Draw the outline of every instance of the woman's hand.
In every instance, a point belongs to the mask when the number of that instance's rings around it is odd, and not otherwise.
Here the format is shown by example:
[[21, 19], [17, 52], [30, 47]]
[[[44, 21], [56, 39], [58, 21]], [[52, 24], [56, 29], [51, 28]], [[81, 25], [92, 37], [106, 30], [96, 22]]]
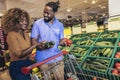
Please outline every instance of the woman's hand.
[[43, 45], [47, 42], [45, 41], [41, 41], [43, 42], [38, 42], [36, 46], [38, 48], [36, 49], [43, 50], [45, 49], [45, 45]]

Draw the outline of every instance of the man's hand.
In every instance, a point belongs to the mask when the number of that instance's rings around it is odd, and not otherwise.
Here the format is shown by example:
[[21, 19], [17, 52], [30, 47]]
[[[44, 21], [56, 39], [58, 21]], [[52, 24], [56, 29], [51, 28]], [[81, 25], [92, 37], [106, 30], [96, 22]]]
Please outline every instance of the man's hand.
[[60, 46], [67, 46], [67, 43], [66, 45], [65, 39], [61, 39], [60, 42]]
[[64, 38], [60, 40], [60, 45], [63, 46], [71, 46], [72, 42], [72, 41], [66, 38]]

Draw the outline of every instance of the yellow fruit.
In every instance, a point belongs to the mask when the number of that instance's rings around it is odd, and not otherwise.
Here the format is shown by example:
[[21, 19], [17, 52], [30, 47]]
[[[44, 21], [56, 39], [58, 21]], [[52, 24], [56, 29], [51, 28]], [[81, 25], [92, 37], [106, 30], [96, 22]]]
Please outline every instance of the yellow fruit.
[[11, 62], [6, 62], [5, 65], [9, 67], [10, 63]]
[[32, 54], [36, 53], [36, 49], [37, 48], [33, 49]]
[[32, 72], [36, 72], [35, 73], [39, 71], [40, 70], [36, 67], [32, 69]]

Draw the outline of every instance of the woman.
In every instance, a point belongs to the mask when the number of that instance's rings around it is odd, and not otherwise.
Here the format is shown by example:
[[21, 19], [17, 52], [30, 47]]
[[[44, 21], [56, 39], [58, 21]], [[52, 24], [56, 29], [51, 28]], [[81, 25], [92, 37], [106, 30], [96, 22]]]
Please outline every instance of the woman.
[[21, 68], [27, 66], [31, 65], [32, 63], [30, 59], [30, 56], [33, 49], [37, 47], [36, 46], [41, 44], [42, 43], [35, 44], [31, 46], [30, 41], [30, 39], [28, 33], [25, 33], [25, 31], [28, 27], [30, 23], [30, 19], [29, 14], [25, 11], [21, 9], [17, 8], [13, 8], [9, 10], [8, 10], [4, 16], [3, 14], [2, 20], [1, 18], [3, 28], [7, 33], [7, 42], [9, 47], [11, 62], [9, 69], [10, 77], [11, 75], [12, 80], [31, 80], [30, 75], [26, 75], [21, 72]]

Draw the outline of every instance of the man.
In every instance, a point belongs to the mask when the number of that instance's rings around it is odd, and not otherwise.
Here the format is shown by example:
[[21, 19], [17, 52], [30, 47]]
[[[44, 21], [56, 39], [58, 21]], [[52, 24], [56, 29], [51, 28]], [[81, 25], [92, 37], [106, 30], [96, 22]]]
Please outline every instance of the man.
[[[54, 41], [55, 43], [55, 44], [52, 48], [46, 49], [45, 49], [44, 45], [38, 46], [36, 53], [36, 57], [34, 58], [38, 61], [36, 62], [40, 62], [48, 58], [60, 53], [59, 49], [58, 48], [59, 45], [65, 45], [65, 42], [63, 38], [64, 38], [64, 28], [62, 23], [57, 20], [55, 16], [57, 12], [59, 7], [59, 3], [57, 2], [48, 2], [45, 6], [43, 16], [45, 17], [34, 22], [31, 34], [32, 42], [32, 44], [35, 44], [39, 42], [43, 42], [43, 44], [46, 42]], [[55, 68], [55, 70], [53, 70], [53, 73], [56, 78], [56, 80], [64, 80], [64, 67], [63, 63], [62, 59], [63, 61], [63, 56], [61, 56], [57, 58], [53, 60], [52, 60], [45, 64], [41, 66], [40, 65], [41, 70], [45, 70], [46, 69], [55, 63], [60, 63], [60, 64], [57, 68], [57, 72]], [[51, 80], [49, 79], [43, 79], [46, 80]], [[58, 73], [62, 73], [61, 75]], [[48, 77], [49, 76], [45, 77], [48, 78]]]

